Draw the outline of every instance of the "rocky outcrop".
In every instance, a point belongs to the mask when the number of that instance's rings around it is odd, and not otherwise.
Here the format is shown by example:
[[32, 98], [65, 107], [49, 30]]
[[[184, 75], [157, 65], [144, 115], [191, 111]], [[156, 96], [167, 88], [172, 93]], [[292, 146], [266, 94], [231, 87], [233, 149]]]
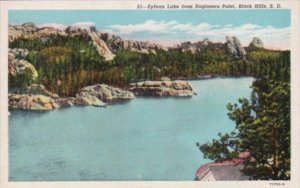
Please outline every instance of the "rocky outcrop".
[[82, 92], [78, 94], [77, 95], [74, 101], [74, 104], [78, 105], [89, 106], [105, 107], [107, 105], [104, 103], [96, 97], [86, 92]]
[[40, 28], [36, 26], [31, 22], [27, 23], [25, 23], [21, 25], [9, 25], [8, 30], [9, 38], [9, 42], [11, 42], [16, 39], [20, 38], [20, 37], [29, 39], [36, 38], [45, 38], [50, 36], [51, 35], [65, 35], [65, 32], [61, 30], [57, 29], [53, 27], [42, 27]]
[[29, 52], [27, 49], [15, 48], [13, 49], [9, 49], [9, 53], [12, 53], [16, 59], [25, 59], [27, 56]]
[[64, 36], [67, 35], [72, 36], [81, 35], [90, 37], [99, 55], [105, 58], [105, 60], [111, 60], [115, 57], [115, 53], [116, 53], [118, 49], [128, 49], [129, 51], [143, 53], [147, 54], [150, 53], [154, 53], [158, 50], [168, 51], [168, 48], [164, 47], [164, 46], [148, 42], [140, 41], [129, 40], [125, 40], [121, 39], [121, 37], [107, 33], [98, 32], [95, 26], [68, 26], [65, 30], [61, 30], [50, 26], [38, 27], [34, 25], [35, 24], [31, 23], [27, 23], [20, 25], [9, 25], [9, 43], [16, 39], [21, 38], [19, 37], [32, 39], [35, 38], [41, 38], [45, 40], [52, 35], [60, 35]]
[[169, 51], [168, 50], [168, 48], [158, 44], [143, 41], [129, 40], [123, 40], [121, 37], [107, 33], [103, 33], [97, 32], [98, 36], [107, 44], [110, 50], [114, 53], [115, 53], [120, 49], [126, 49], [133, 52], [145, 53], [146, 54], [153, 53], [155, 54], [157, 50]]
[[53, 27], [48, 26], [46, 27], [42, 27], [37, 29], [37, 36], [42, 38], [46, 38], [50, 36], [51, 35], [59, 35], [64, 36], [66, 35], [65, 31], [60, 30]]
[[34, 35], [37, 30], [37, 28], [34, 24], [30, 22], [31, 23], [25, 23], [21, 25], [17, 25], [11, 26], [13, 25], [9, 25], [8, 30], [9, 38], [9, 42], [10, 42], [16, 39], [21, 37], [26, 38], [32, 38], [36, 35]]
[[68, 97], [66, 98], [56, 98], [55, 101], [60, 107], [69, 107], [73, 106], [75, 102], [75, 98], [73, 97]]
[[16, 94], [9, 94], [9, 108], [16, 109], [30, 110], [37, 111], [45, 111], [55, 109], [59, 107], [59, 106], [52, 98], [45, 96], [41, 95], [37, 95], [21, 94], [22, 95]]
[[[11, 74], [13, 76], [24, 74], [26, 70], [28, 70], [32, 77], [32, 79], [36, 79], [38, 76], [38, 74], [35, 68], [32, 64], [27, 61], [23, 59], [17, 59], [15, 54], [13, 52], [9, 52], [8, 55], [8, 68], [9, 74]], [[24, 52], [24, 54], [22, 53], [21, 52], [22, 55], [27, 54]]]
[[39, 28], [40, 27], [36, 27], [33, 23], [24, 23], [26, 24], [12, 26], [11, 24], [9, 27], [9, 41], [11, 42], [16, 39], [21, 37], [26, 38], [37, 38], [48, 39], [46, 38], [52, 35], [61, 35], [63, 36], [68, 35], [73, 36], [80, 35], [89, 36], [91, 39], [99, 55], [103, 57], [107, 60], [112, 60], [115, 56], [110, 50], [107, 45], [97, 34], [96, 27], [94, 26], [88, 26], [84, 27], [76, 26], [70, 26], [65, 29], [65, 31], [48, 26]]
[[254, 37], [252, 41], [250, 42], [249, 47], [260, 48], [264, 48], [264, 45], [261, 39], [257, 37]]
[[77, 35], [82, 35], [89, 36], [92, 41], [94, 46], [96, 50], [100, 56], [104, 57], [105, 60], [113, 60], [113, 59], [115, 56], [110, 50], [106, 43], [99, 37], [95, 26], [87, 26], [83, 27], [77, 26], [70, 26], [66, 28], [65, 32], [70, 35], [72, 36]]
[[68, 26], [65, 30], [66, 34], [67, 34], [71, 36], [84, 35], [88, 35], [89, 32], [93, 32], [92, 31], [90, 26], [85, 27], [75, 26]]
[[26, 87], [24, 91], [22, 92], [26, 94], [42, 95], [53, 98], [53, 99], [57, 99], [60, 97], [56, 94], [54, 93], [52, 93], [45, 88], [46, 87], [40, 84], [33, 84], [31, 85]]
[[186, 97], [190, 97], [194, 95], [195, 94], [192, 89], [191, 85], [186, 81], [177, 80], [175, 81], [149, 81], [134, 83], [130, 84], [130, 88], [129, 90], [133, 92], [136, 96], [169, 96]]
[[160, 81], [170, 81], [172, 80], [168, 77], [162, 77], [161, 76]]
[[184, 42], [183, 44], [182, 42], [178, 48], [183, 52], [192, 52], [190, 53], [195, 54], [198, 49], [196, 48], [195, 44], [193, 44], [190, 42]]
[[99, 84], [82, 88], [78, 94], [76, 94], [76, 97], [71, 97], [61, 98], [56, 94], [49, 92], [43, 85], [33, 84], [22, 89], [15, 90], [11, 89], [9, 96], [9, 104], [10, 108], [15, 109], [31, 110], [42, 111], [54, 109], [60, 107], [69, 107], [75, 105], [85, 106], [89, 106], [106, 107], [106, 104], [102, 101], [109, 102], [114, 102], [136, 98], [135, 97], [132, 92], [113, 87], [103, 84]]
[[105, 101], [122, 100], [127, 100], [135, 98], [134, 94], [132, 92], [109, 86], [104, 84], [96, 84], [98, 85], [89, 86], [85, 87], [80, 90], [79, 96], [83, 96], [90, 95], [95, 97], [102, 101], [107, 102]]
[[220, 43], [215, 43], [211, 41], [207, 38], [206, 38], [201, 41], [199, 41], [194, 43], [187, 41], [189, 42], [184, 42], [177, 46], [176, 48], [183, 52], [192, 52], [190, 53], [194, 54], [198, 51], [201, 51], [209, 47], [211, 47], [217, 49], [224, 49], [224, 44]]
[[105, 60], [113, 60], [115, 56], [110, 50], [105, 42], [100, 38], [98, 36], [96, 33], [97, 32], [92, 31], [90, 32], [88, 32], [88, 33], [90, 37], [93, 42], [93, 44], [97, 51], [99, 55], [105, 58]]
[[228, 52], [236, 58], [244, 58], [246, 56], [246, 52], [244, 48], [242, 47], [241, 43], [237, 37], [233, 36], [227, 36], [226, 39], [227, 43], [226, 41], [226, 47]]

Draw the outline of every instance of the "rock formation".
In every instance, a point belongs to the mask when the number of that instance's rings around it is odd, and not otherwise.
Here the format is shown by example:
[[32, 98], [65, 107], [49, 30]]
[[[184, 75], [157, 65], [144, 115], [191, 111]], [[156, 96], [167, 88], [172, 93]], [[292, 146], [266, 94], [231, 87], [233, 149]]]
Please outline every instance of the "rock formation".
[[102, 33], [98, 32], [98, 36], [104, 41], [105, 41], [112, 52], [115, 53], [119, 49], [126, 49], [133, 52], [146, 53], [144, 54], [152, 53], [156, 53], [156, 50], [159, 50], [168, 51], [168, 48], [164, 47], [164, 46], [153, 43], [151, 43], [147, 41], [146, 42], [142, 41], [128, 40], [123, 40], [121, 37], [107, 33]]
[[45, 88], [46, 87], [40, 84], [33, 84], [29, 86], [28, 86], [22, 91], [20, 92], [24, 94], [25, 94], [42, 95], [53, 98], [53, 99], [57, 99], [60, 97], [57, 94], [53, 93], [52, 93]]
[[72, 36], [79, 35], [85, 35], [90, 37], [96, 50], [100, 56], [104, 57], [105, 60], [112, 60], [115, 56], [110, 50], [107, 45], [98, 35], [95, 26], [88, 26], [84, 28], [77, 26], [70, 26], [66, 28], [65, 32], [68, 34]]
[[69, 107], [73, 106], [75, 102], [75, 98], [73, 97], [68, 97], [66, 98], [56, 98], [55, 101], [60, 107]]
[[50, 36], [51, 35], [60, 35], [64, 36], [66, 35], [65, 31], [60, 30], [53, 27], [41, 27], [43, 28], [39, 28], [38, 27], [37, 32], [38, 37], [42, 38], [46, 38]]
[[22, 51], [16, 50], [16, 53], [14, 50], [10, 50], [8, 54], [8, 68], [9, 74], [11, 74], [13, 76], [20, 75], [25, 73], [25, 69], [29, 71], [31, 75], [33, 80], [37, 78], [38, 76], [38, 74], [35, 68], [32, 64], [27, 61], [23, 59], [17, 59], [16, 55], [14, 54], [17, 54], [19, 58], [26, 54], [26, 50]]
[[74, 104], [78, 105], [89, 106], [93, 106], [104, 107], [107, 105], [104, 103], [96, 97], [90, 94], [85, 92], [82, 92], [78, 94], [77, 95], [74, 101]]
[[160, 81], [170, 81], [172, 80], [168, 77], [162, 77], [161, 76]]
[[90, 32], [88, 32], [88, 33], [90, 37], [93, 42], [93, 44], [97, 51], [99, 55], [105, 58], [105, 60], [113, 60], [115, 56], [110, 50], [107, 45], [102, 39], [97, 36], [96, 32], [92, 31]]
[[89, 26], [86, 28], [82, 28], [78, 26], [70, 26], [65, 29], [65, 31], [60, 30], [52, 27], [43, 27], [41, 28], [37, 27], [32, 23], [24, 23], [26, 24], [12, 26], [11, 24], [9, 27], [9, 42], [13, 42], [12, 41], [21, 37], [26, 38], [46, 38], [50, 36], [51, 35], [61, 35], [63, 36], [68, 35], [72, 36], [79, 35], [86, 35], [90, 36], [91, 40], [92, 40], [95, 47], [100, 56], [102, 56], [107, 60], [111, 60], [113, 59], [115, 55], [111, 53], [106, 43], [99, 37], [98, 36], [96, 32], [96, 28], [93, 26]]
[[9, 49], [9, 53], [12, 53], [15, 57], [17, 59], [25, 59], [29, 52], [27, 49], [15, 48], [13, 49]]
[[71, 26], [67, 27], [64, 31], [48, 26], [39, 28], [32, 23], [25, 23], [21, 25], [9, 25], [9, 42], [10, 42], [21, 37], [26, 38], [40, 38], [45, 39], [51, 35], [64, 35], [62, 36], [68, 35], [73, 36], [80, 35], [89, 36], [91, 39], [99, 55], [105, 58], [105, 60], [112, 60], [115, 56], [116, 50], [123, 48], [133, 52], [146, 53], [146, 54], [151, 53], [156, 53], [156, 50], [168, 51], [168, 48], [164, 47], [164, 46], [148, 42], [128, 40], [121, 39], [121, 37], [107, 33], [102, 33], [97, 31], [95, 26], [87, 26], [83, 27], [77, 26]]
[[33, 38], [44, 38], [49, 37], [49, 36], [54, 34], [61, 35], [65, 35], [65, 32], [55, 28], [51, 27], [45, 27], [39, 28], [35, 26], [32, 22], [28, 22], [30, 23], [25, 23], [21, 25], [9, 25], [8, 30], [9, 38], [9, 42], [13, 42], [12, 41], [21, 37], [30, 39]]
[[233, 36], [226, 36], [226, 41], [227, 41], [226, 43], [227, 51], [236, 58], [244, 58], [246, 56], [246, 52], [244, 48], [242, 47], [241, 43], [237, 37]]
[[201, 41], [195, 42], [196, 43], [188, 42], [184, 42], [177, 46], [176, 48], [182, 51], [182, 52], [186, 52], [188, 51], [192, 53], [193, 54], [197, 52], [197, 51], [201, 51], [206, 48], [208, 47], [212, 47], [218, 49], [223, 49], [224, 47], [225, 46], [221, 43], [214, 43], [208, 40], [210, 39], [206, 38]]
[[192, 53], [193, 54], [195, 54], [198, 49], [196, 48], [195, 44], [193, 44], [190, 42], [185, 42], [181, 43], [178, 47], [182, 52], [186, 52], [188, 51]]
[[[165, 47], [161, 45], [145, 41], [128, 40], [124, 40], [119, 36], [108, 33], [103, 33], [97, 30], [95, 26], [87, 26], [83, 27], [79, 26], [70, 26], [63, 30], [58, 29], [50, 26], [40, 27], [35, 26], [33, 23], [25, 23], [21, 25], [9, 25], [9, 42], [21, 37], [26, 38], [39, 38], [46, 39], [51, 35], [64, 35], [62, 36], [71, 35], [69, 36], [82, 35], [89, 36], [99, 55], [105, 58], [105, 60], [113, 60], [118, 49], [126, 49], [133, 52], [143, 53], [147, 54], [151, 53], [156, 54], [158, 50], [168, 51], [170, 48]], [[204, 49], [204, 48], [211, 47], [219, 49], [226, 49], [230, 54], [236, 58], [245, 58], [246, 52], [237, 37], [233, 36], [226, 36], [226, 44], [220, 43], [214, 43], [208, 40], [207, 38], [201, 41], [193, 43], [189, 42], [184, 42], [175, 47], [183, 52], [188, 52], [195, 53]], [[249, 45], [254, 47], [263, 48], [263, 42], [259, 38], [255, 37]]]
[[149, 81], [134, 83], [130, 84], [130, 88], [129, 90], [133, 92], [136, 96], [171, 96], [186, 97], [190, 97], [194, 95], [192, 88], [187, 81], [183, 81], [177, 80], [175, 81]]
[[11, 90], [9, 96], [9, 107], [13, 109], [33, 110], [40, 111], [50, 110], [61, 107], [69, 107], [75, 105], [85, 106], [89, 106], [106, 107], [106, 105], [103, 101], [109, 102], [112, 101], [116, 101], [127, 100], [135, 98], [134, 94], [132, 92], [113, 87], [103, 84], [99, 84], [82, 88], [78, 94], [76, 94], [76, 97], [71, 97], [61, 98], [56, 94], [49, 92], [43, 85], [33, 84], [32, 85], [22, 89], [23, 90], [17, 90], [17, 95], [15, 91]]
[[37, 95], [21, 94], [22, 95], [16, 94], [9, 94], [9, 108], [16, 109], [30, 110], [37, 111], [45, 111], [55, 109], [59, 107], [59, 106], [52, 98], [45, 96], [41, 95]]
[[252, 41], [251, 43], [250, 41], [249, 47], [262, 48], [264, 48], [264, 45], [261, 39], [257, 37], [254, 37]]
[[79, 96], [85, 96], [88, 94], [94, 96], [100, 100], [106, 102], [106, 101], [121, 100], [126, 100], [135, 98], [134, 94], [132, 92], [124, 90], [110, 86], [103, 84], [96, 84], [98, 85], [89, 86], [85, 87], [80, 90]]

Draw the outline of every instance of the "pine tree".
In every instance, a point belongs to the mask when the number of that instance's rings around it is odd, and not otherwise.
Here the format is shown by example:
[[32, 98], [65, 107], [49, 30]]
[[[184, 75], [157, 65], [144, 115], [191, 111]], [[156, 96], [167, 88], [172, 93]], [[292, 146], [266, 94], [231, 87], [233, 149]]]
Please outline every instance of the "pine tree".
[[253, 89], [251, 101], [244, 99], [240, 99], [239, 104], [227, 104], [229, 118], [234, 121], [236, 125], [235, 130], [229, 134], [219, 134], [220, 139], [201, 145], [197, 143], [198, 148], [203, 152], [205, 157], [218, 161], [236, 157], [240, 152], [249, 151], [252, 157], [244, 161], [244, 172], [249, 175], [254, 179], [269, 180], [269, 179], [278, 180], [285, 180], [290, 179], [290, 86], [289, 82], [279, 81], [273, 80], [269, 78], [262, 78], [256, 80], [253, 84]]

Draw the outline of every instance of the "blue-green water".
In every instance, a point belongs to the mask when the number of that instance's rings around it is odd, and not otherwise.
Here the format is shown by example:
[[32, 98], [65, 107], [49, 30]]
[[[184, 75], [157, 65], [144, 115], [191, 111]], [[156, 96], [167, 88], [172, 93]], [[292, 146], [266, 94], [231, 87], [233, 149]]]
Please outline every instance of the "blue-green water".
[[193, 180], [195, 172], [199, 166], [207, 162], [196, 146], [196, 142], [204, 143], [217, 137], [218, 132], [228, 132], [232, 130], [235, 123], [228, 119], [226, 106], [227, 102], [236, 102], [238, 98], [243, 97], [249, 98], [251, 90], [249, 87], [254, 78], [223, 78], [209, 80], [190, 81], [194, 91], [199, 94], [191, 98], [138, 98], [126, 103], [113, 105], [106, 108], [88, 107], [74, 107], [45, 112], [12, 111], [9, 121], [9, 172], [10, 180], [15, 181], [90, 180]]

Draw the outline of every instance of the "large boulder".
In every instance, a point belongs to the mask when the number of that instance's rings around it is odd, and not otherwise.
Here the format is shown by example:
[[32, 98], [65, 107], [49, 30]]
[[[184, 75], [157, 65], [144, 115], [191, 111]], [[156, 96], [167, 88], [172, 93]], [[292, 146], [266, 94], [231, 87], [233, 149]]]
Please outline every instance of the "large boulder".
[[113, 60], [115, 56], [110, 50], [106, 43], [98, 36], [96, 32], [92, 31], [90, 32], [88, 32], [88, 33], [90, 37], [93, 42], [93, 44], [97, 51], [99, 55], [105, 58], [105, 60]]
[[33, 65], [27, 61], [23, 59], [17, 59], [15, 54], [13, 52], [9, 52], [8, 55], [8, 70], [10, 75], [14, 76], [26, 73], [25, 72], [25, 70], [29, 70], [33, 80], [37, 78], [38, 77], [38, 73]]
[[236, 58], [244, 58], [246, 56], [246, 52], [238, 38], [234, 36], [226, 36], [226, 43], [227, 51]]
[[35, 35], [38, 28], [31, 22], [27, 23], [25, 23], [21, 25], [9, 25], [8, 30], [9, 43], [10, 42], [16, 39], [21, 37], [26, 38], [33, 38], [37, 35]]
[[55, 109], [59, 107], [59, 105], [51, 98], [46, 96], [40, 95], [36, 95], [20, 94], [22, 95], [16, 94], [9, 94], [9, 108], [16, 109], [28, 110], [39, 111], [45, 111]]
[[63, 35], [67, 34], [63, 31], [59, 29], [49, 26], [38, 27], [34, 24], [31, 22], [27, 23], [25, 23], [21, 25], [9, 25], [8, 29], [9, 41], [10, 42], [14, 41], [16, 39], [20, 38], [20, 37], [29, 39], [38, 38], [46, 38], [50, 36], [51, 35]]
[[73, 97], [67, 97], [65, 98], [56, 98], [55, 101], [60, 107], [68, 107], [73, 106], [75, 102], [75, 98]]
[[164, 77], [166, 76], [162, 77], [161, 76], [160, 81], [170, 81], [172, 80], [168, 77]]
[[174, 80], [176, 81], [147, 81], [134, 83], [130, 84], [130, 88], [129, 90], [133, 92], [135, 95], [140, 96], [169, 96], [186, 97], [190, 97], [194, 95], [195, 94], [192, 89], [192, 88], [188, 82], [186, 81], [178, 80]]
[[65, 32], [69, 35], [73, 36], [82, 35], [87, 35], [89, 31], [90, 33], [91, 31], [91, 27], [89, 26], [82, 26], [76, 25], [78, 26], [72, 25], [70, 26], [68, 26], [65, 30]]
[[89, 106], [105, 107], [107, 105], [104, 103], [96, 97], [90, 94], [85, 92], [82, 92], [78, 94], [77, 95], [74, 101], [74, 104], [78, 105]]
[[9, 49], [9, 53], [12, 53], [16, 59], [25, 59], [27, 56], [29, 52], [27, 49], [17, 48], [13, 48], [15, 49]]
[[44, 26], [46, 27], [39, 27], [37, 31], [37, 35], [42, 38], [46, 38], [52, 35], [59, 35], [64, 36], [66, 35], [65, 31], [63, 31], [59, 29], [49, 26]]
[[192, 52], [190, 53], [195, 54], [197, 50], [196, 46], [194, 46], [196, 45], [192, 43], [188, 41], [189, 42], [184, 42], [179, 45], [178, 48], [183, 52]]
[[252, 41], [250, 42], [249, 47], [260, 48], [264, 48], [264, 45], [261, 39], [257, 37], [254, 37]]
[[121, 100], [126, 100], [135, 98], [134, 94], [132, 92], [124, 90], [103, 84], [98, 84], [96, 85], [88, 86], [81, 89], [79, 94], [78, 94], [79, 96], [83, 94], [81, 93], [87, 93], [90, 95], [94, 96], [100, 100], [106, 102], [106, 101]]
[[[113, 60], [115, 56], [111, 51], [107, 45], [101, 37], [97, 31], [96, 27], [95, 26], [85, 25], [79, 26], [81, 25], [76, 25], [78, 26], [70, 26], [65, 29], [65, 32], [70, 35], [72, 36], [79, 35], [89, 36], [92, 41], [92, 43], [100, 56], [104, 57], [105, 60]], [[104, 36], [108, 38], [111, 36]]]

